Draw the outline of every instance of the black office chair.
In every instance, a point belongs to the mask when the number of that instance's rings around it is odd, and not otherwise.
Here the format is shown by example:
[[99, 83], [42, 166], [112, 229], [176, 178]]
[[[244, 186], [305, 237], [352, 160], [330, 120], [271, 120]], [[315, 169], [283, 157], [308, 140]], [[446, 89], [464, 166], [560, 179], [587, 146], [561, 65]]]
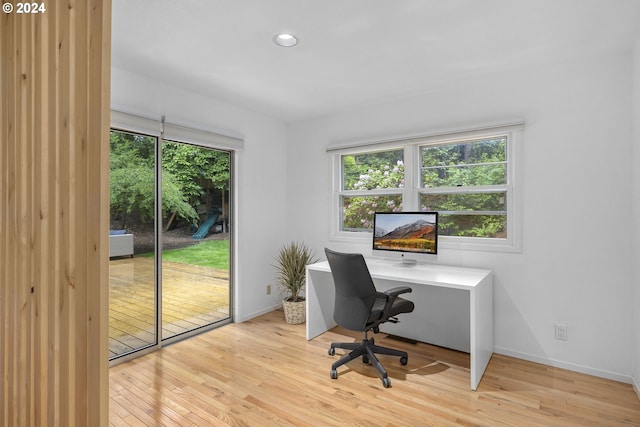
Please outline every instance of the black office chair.
[[337, 368], [342, 365], [360, 356], [365, 364], [371, 362], [381, 375], [383, 387], [390, 387], [391, 384], [386, 371], [375, 355], [380, 354], [400, 356], [400, 363], [405, 366], [409, 360], [406, 352], [374, 345], [374, 338], [368, 338], [368, 331], [379, 332], [379, 325], [385, 322], [397, 322], [396, 315], [403, 313], [411, 313], [414, 309], [414, 304], [410, 301], [397, 296], [401, 294], [411, 292], [411, 288], [404, 286], [391, 289], [383, 293], [377, 291], [371, 277], [364, 258], [361, 254], [340, 253], [324, 248], [330, 266], [335, 286], [334, 319], [338, 325], [347, 329], [364, 332], [362, 343], [331, 343], [329, 355], [334, 356], [336, 347], [352, 351], [333, 363], [330, 374], [332, 379], [338, 379]]

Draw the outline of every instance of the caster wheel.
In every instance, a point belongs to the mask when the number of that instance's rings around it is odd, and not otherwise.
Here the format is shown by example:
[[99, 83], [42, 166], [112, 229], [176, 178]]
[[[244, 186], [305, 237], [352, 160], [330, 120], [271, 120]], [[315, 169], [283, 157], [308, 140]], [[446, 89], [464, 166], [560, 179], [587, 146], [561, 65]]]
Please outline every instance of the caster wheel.
[[400, 360], [401, 365], [407, 365], [408, 361], [407, 357], [401, 357]]
[[367, 364], [369, 363], [369, 359], [368, 356], [364, 355], [363, 354], [362, 359], [363, 364]]
[[382, 377], [382, 383], [384, 387], [385, 388], [389, 388], [391, 386], [391, 382], [389, 378], [388, 377], [384, 377], [383, 379]]
[[328, 350], [328, 354], [331, 356], [335, 355], [335, 348], [332, 347]]
[[374, 345], [375, 343], [375, 341], [373, 337], [369, 339], [370, 345]]
[[333, 379], [337, 379], [338, 377], [338, 375], [337, 370], [332, 369], [330, 372], [330, 378]]

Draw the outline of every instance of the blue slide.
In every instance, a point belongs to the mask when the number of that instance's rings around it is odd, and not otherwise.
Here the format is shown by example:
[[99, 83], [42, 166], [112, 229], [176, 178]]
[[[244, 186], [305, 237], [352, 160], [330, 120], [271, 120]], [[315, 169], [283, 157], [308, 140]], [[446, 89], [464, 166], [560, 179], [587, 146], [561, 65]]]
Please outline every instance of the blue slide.
[[208, 218], [201, 225], [195, 234], [191, 235], [193, 240], [200, 240], [204, 238], [208, 235], [210, 229], [217, 220], [219, 215], [218, 213], [213, 213], [215, 214], [210, 214]]

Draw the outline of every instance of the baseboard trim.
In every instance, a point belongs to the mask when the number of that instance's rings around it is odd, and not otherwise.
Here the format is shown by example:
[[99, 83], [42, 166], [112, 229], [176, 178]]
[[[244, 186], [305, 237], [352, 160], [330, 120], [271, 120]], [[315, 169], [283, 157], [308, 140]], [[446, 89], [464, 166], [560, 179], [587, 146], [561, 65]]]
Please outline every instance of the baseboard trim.
[[252, 319], [275, 310], [282, 307], [281, 301], [280, 303], [246, 315], [242, 316], [242, 318], [238, 319], [235, 320], [236, 323], [241, 323]]
[[638, 387], [631, 376], [603, 370], [596, 369], [584, 366], [541, 357], [525, 353], [518, 352], [503, 348], [498, 347], [494, 347], [494, 353], [500, 354], [533, 362], [577, 372], [598, 377], [612, 380], [629, 384], [633, 384], [636, 392], [638, 395]]

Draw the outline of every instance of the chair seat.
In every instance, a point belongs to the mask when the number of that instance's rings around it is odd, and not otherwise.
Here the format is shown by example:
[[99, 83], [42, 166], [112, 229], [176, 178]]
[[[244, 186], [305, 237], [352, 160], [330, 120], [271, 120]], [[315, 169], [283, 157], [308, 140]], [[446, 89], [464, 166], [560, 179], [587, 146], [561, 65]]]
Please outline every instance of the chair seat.
[[[411, 301], [398, 297], [397, 297], [394, 302], [390, 310], [389, 316], [392, 317], [402, 313], [411, 313], [414, 309], [414, 303]], [[375, 301], [369, 317], [367, 323], [375, 322], [381, 319], [386, 302], [387, 298], [384, 294], [379, 294]]]

